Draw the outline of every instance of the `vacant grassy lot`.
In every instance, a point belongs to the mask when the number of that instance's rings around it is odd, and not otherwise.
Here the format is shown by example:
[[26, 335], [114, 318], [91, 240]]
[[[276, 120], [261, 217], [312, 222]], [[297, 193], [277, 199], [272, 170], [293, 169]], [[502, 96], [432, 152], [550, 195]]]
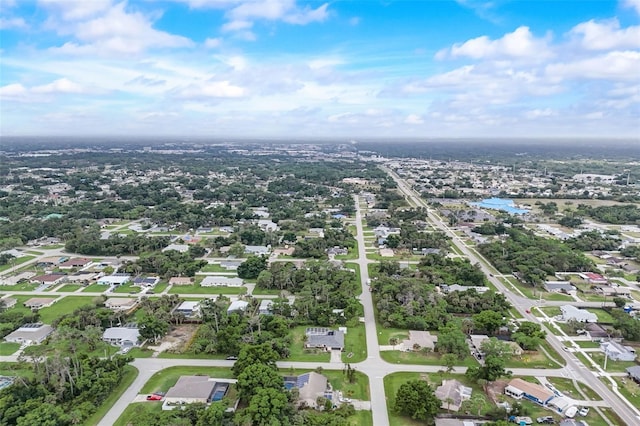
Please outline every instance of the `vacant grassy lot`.
[[89, 293], [93, 292], [97, 292], [101, 293], [109, 289], [108, 285], [99, 284], [95, 283], [97, 284], [92, 284], [86, 287], [83, 291]]
[[31, 255], [27, 256], [24, 256], [12, 259], [7, 264], [3, 265], [0, 266], [0, 272], [2, 272], [9, 269], [29, 261], [35, 258], [35, 256], [29, 256]]
[[[547, 377], [547, 380], [553, 384], [558, 390], [572, 398], [581, 400], [585, 398], [579, 393], [576, 387], [571, 379], [563, 378], [551, 377]], [[580, 383], [579, 385], [581, 390], [587, 395], [588, 399], [595, 400], [601, 400], [602, 398], [586, 385]]]
[[201, 272], [208, 272], [223, 273], [227, 273], [231, 275], [236, 276], [237, 274], [233, 271], [231, 271], [221, 266], [220, 264], [212, 263], [213, 264], [208, 264], [204, 266], [201, 270]]
[[79, 307], [87, 305], [93, 305], [94, 296], [68, 296], [55, 302], [52, 306], [45, 308], [39, 310], [40, 318], [43, 323], [50, 324], [54, 320], [64, 315], [72, 312]]
[[379, 345], [389, 345], [390, 339], [395, 337], [400, 342], [408, 338], [409, 334], [407, 330], [395, 328], [384, 328], [378, 324], [377, 328], [378, 332], [378, 341]]
[[349, 327], [345, 336], [345, 346], [344, 351], [342, 354], [342, 361], [346, 363], [355, 363], [363, 361], [367, 358], [367, 351], [365, 329], [365, 325], [361, 323], [354, 327]]
[[[443, 365], [441, 359], [441, 355], [433, 352], [427, 353], [422, 352], [386, 351], [382, 351], [380, 354], [382, 359], [390, 363], [397, 364], [407, 364], [430, 365]], [[457, 362], [457, 366], [462, 366], [469, 367], [478, 365], [477, 360], [470, 355], [463, 360]], [[444, 371], [446, 367], [442, 367]]]
[[57, 291], [62, 292], [74, 292], [83, 287], [82, 285], [74, 284], [68, 284], [59, 288]]
[[180, 367], [172, 367], [164, 369], [154, 374], [142, 388], [140, 393], [165, 392], [176, 383], [180, 376], [187, 375], [207, 375], [213, 378], [232, 378], [233, 376], [230, 368], [214, 367], [178, 366]]
[[203, 287], [198, 284], [193, 285], [185, 286], [173, 286], [169, 291], [170, 294], [246, 294], [247, 288], [243, 286], [239, 287], [229, 287], [223, 286]]
[[33, 291], [37, 286], [36, 284], [26, 283], [18, 283], [20, 284], [10, 285], [0, 285], [0, 291]]

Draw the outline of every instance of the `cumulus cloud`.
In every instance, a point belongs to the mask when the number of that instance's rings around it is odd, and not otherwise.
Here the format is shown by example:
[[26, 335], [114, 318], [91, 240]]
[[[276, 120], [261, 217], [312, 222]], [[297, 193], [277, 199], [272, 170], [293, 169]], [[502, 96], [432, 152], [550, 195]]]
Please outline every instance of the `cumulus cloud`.
[[112, 0], [39, 0], [39, 3], [44, 6], [59, 13], [64, 21], [71, 21], [89, 18], [106, 11], [112, 6]]
[[624, 3], [623, 3], [625, 7], [632, 8], [640, 15], [640, 0], [624, 0]]
[[521, 26], [511, 33], [507, 33], [501, 38], [493, 40], [486, 36], [483, 36], [471, 39], [461, 44], [455, 44], [450, 48], [439, 51], [436, 55], [436, 59], [444, 59], [448, 57], [467, 57], [475, 59], [496, 58], [517, 58], [535, 61], [547, 58], [551, 55], [548, 38], [535, 38], [527, 26]]
[[615, 81], [618, 80], [637, 80], [640, 67], [640, 52], [636, 51], [614, 51], [605, 54], [586, 58], [570, 62], [558, 63], [551, 64], [547, 66], [545, 71], [547, 75], [554, 79], [562, 80], [565, 79], [607, 79]]
[[640, 48], [640, 26], [632, 26], [622, 29], [617, 18], [605, 21], [599, 21], [591, 20], [587, 22], [581, 23], [573, 28], [570, 32], [571, 36], [578, 41], [582, 48], [589, 50], [631, 49], [635, 49]]
[[212, 81], [200, 84], [193, 84], [183, 89], [178, 91], [177, 96], [180, 98], [239, 98], [246, 95], [246, 91], [244, 88], [234, 85], [228, 81]]
[[418, 124], [424, 124], [424, 120], [420, 115], [414, 114], [410, 114], [405, 118], [404, 123], [417, 125]]
[[204, 43], [204, 46], [209, 49], [219, 48], [223, 41], [219, 38], [207, 38]]
[[87, 88], [66, 78], [61, 78], [50, 83], [42, 85], [35, 86], [28, 88], [19, 83], [10, 84], [0, 88], [0, 99], [13, 101], [32, 102], [38, 102], [53, 101], [51, 95], [70, 94], [81, 94], [91, 92]]
[[[70, 41], [53, 50], [59, 53], [83, 55], [90, 54], [137, 54], [151, 48], [165, 48], [188, 47], [194, 45], [190, 39], [154, 29], [151, 20], [141, 12], [128, 12], [125, 7], [127, 5], [123, 2], [110, 7], [98, 16], [87, 19], [80, 19], [89, 16], [81, 7], [82, 13], [77, 13], [76, 9], [63, 8], [62, 19], [69, 19], [65, 13], [73, 12], [73, 22], [60, 22], [54, 25], [60, 34], [72, 34], [78, 41]], [[94, 9], [89, 8], [92, 14], [95, 14]], [[67, 4], [63, 1], [55, 4]]]

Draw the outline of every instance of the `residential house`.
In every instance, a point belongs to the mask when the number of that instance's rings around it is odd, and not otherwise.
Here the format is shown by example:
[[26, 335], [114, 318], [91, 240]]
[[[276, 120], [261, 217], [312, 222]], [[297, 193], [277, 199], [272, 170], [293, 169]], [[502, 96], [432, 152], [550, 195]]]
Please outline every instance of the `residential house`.
[[106, 329], [103, 333], [102, 340], [110, 344], [123, 347], [136, 347], [140, 345], [140, 335], [138, 327], [112, 327]]
[[420, 350], [424, 348], [427, 348], [433, 351], [435, 347], [435, 343], [437, 342], [437, 336], [432, 335], [427, 331], [423, 331], [409, 330], [409, 338], [402, 341], [403, 350], [407, 351]]
[[29, 323], [23, 325], [5, 337], [5, 341], [13, 343], [17, 343], [30, 345], [35, 344], [40, 344], [53, 332], [53, 328], [49, 325], [38, 323]]
[[382, 257], [386, 257], [391, 258], [389, 257], [394, 257], [395, 254], [393, 249], [389, 248], [380, 248], [379, 251], [379, 255]]
[[298, 403], [307, 407], [317, 408], [317, 401], [318, 397], [324, 397], [330, 399], [334, 398], [330, 383], [324, 375], [314, 372], [310, 372], [297, 376], [284, 376], [284, 384], [286, 389], [290, 389], [294, 388], [298, 389]]
[[631, 289], [627, 287], [619, 287], [600, 286], [595, 288], [596, 292], [598, 292], [608, 297], [618, 297], [620, 296], [625, 297], [629, 297], [631, 294]]
[[259, 306], [258, 310], [258, 314], [261, 315], [272, 315], [271, 308], [274, 302], [270, 299], [262, 299]]
[[230, 314], [234, 312], [241, 312], [245, 311], [248, 305], [248, 302], [240, 300], [235, 300], [237, 301], [233, 301], [227, 309], [227, 314]]
[[538, 404], [545, 406], [554, 398], [555, 394], [550, 390], [545, 387], [538, 384], [528, 382], [518, 378], [510, 380], [504, 391], [506, 395], [510, 396], [516, 399], [520, 399], [524, 398], [532, 401]]
[[189, 248], [189, 244], [170, 244], [161, 250], [164, 252], [172, 250], [180, 252], [180, 253], [184, 253], [188, 252]]
[[306, 329], [305, 334], [307, 338], [305, 345], [306, 348], [321, 348], [328, 351], [333, 350], [344, 350], [344, 332], [337, 330], [332, 330], [327, 328], [317, 327], [310, 327]]
[[412, 250], [413, 254], [422, 255], [424, 256], [430, 254], [438, 254], [442, 251], [441, 250], [436, 248], [423, 248], [419, 249], [417, 248], [413, 248]]
[[595, 323], [598, 319], [596, 315], [590, 312], [585, 309], [579, 309], [572, 305], [564, 305], [560, 307], [562, 313], [560, 316], [560, 320], [565, 321], [574, 320], [578, 322], [582, 322]]
[[128, 311], [134, 307], [138, 304], [138, 300], [133, 298], [110, 298], [105, 301], [105, 307], [106, 307], [114, 311]]
[[192, 277], [171, 277], [169, 281], [169, 285], [192, 285], [194, 280]]
[[133, 281], [133, 285], [135, 286], [146, 287], [153, 287], [160, 281], [160, 277], [136, 277]]
[[258, 219], [257, 224], [263, 231], [268, 232], [274, 232], [278, 230], [278, 225], [272, 221], [268, 219]]
[[107, 285], [111, 286], [118, 285], [123, 285], [127, 283], [131, 280], [131, 276], [127, 274], [119, 273], [115, 273], [115, 274], [104, 276], [98, 279], [96, 283], [103, 285]]
[[335, 246], [326, 250], [328, 255], [334, 255], [332, 256], [339, 255], [347, 255], [348, 253], [348, 249], [343, 247]]
[[270, 247], [266, 246], [260, 246], [249, 245], [245, 246], [245, 254], [254, 255], [265, 255], [269, 254], [270, 251]]
[[220, 262], [220, 266], [225, 269], [228, 270], [234, 271], [238, 269], [238, 267], [244, 262], [241, 260], [226, 260]]
[[640, 366], [636, 365], [631, 367], [626, 368], [626, 371], [630, 378], [631, 378], [636, 382], [640, 384]]
[[4, 304], [4, 309], [9, 309], [13, 307], [17, 304], [17, 300], [14, 298], [10, 297], [7, 297], [0, 299], [0, 302], [3, 306]]
[[619, 343], [612, 341], [601, 342], [600, 346], [601, 350], [605, 353], [608, 358], [614, 361], [634, 361], [636, 357], [635, 349], [629, 346], [625, 346]]
[[30, 298], [30, 299], [24, 302], [24, 306], [33, 310], [36, 310], [50, 306], [56, 301], [56, 298]]
[[31, 278], [30, 281], [33, 283], [41, 285], [56, 285], [62, 283], [67, 276], [68, 275], [62, 274], [45, 274], [43, 275], [39, 275]]
[[67, 281], [71, 283], [88, 283], [93, 280], [98, 276], [98, 274], [94, 272], [80, 271], [73, 274], [67, 276]]
[[72, 258], [58, 265], [58, 268], [63, 270], [67, 270], [77, 268], [82, 268], [88, 266], [92, 263], [92, 259], [82, 258]]
[[581, 277], [591, 284], [608, 284], [608, 280], [603, 276], [600, 274], [588, 272], [589, 273], [580, 274]]
[[549, 292], [570, 294], [571, 293], [576, 292], [576, 287], [572, 285], [569, 281], [545, 281], [544, 286], [545, 290]]
[[472, 388], [466, 386], [454, 379], [452, 380], [443, 380], [442, 384], [435, 389], [435, 395], [442, 403], [441, 408], [456, 412], [459, 411], [463, 402], [470, 399], [472, 392]]
[[186, 318], [191, 318], [196, 317], [200, 315], [200, 301], [184, 301], [178, 306], [174, 310], [174, 312], [182, 314]]
[[219, 286], [234, 287], [239, 287], [243, 285], [244, 281], [240, 278], [215, 275], [211, 275], [205, 277], [200, 284], [200, 286], [205, 287], [215, 287]]
[[219, 401], [225, 396], [233, 381], [227, 380], [212, 379], [207, 376], [181, 376], [173, 387], [168, 390], [164, 398], [162, 410], [170, 410], [185, 404], [198, 403], [202, 403], [207, 404], [214, 401]]
[[586, 333], [592, 341], [600, 341], [609, 337], [610, 333], [606, 329], [600, 325], [596, 323], [589, 323], [584, 326]]

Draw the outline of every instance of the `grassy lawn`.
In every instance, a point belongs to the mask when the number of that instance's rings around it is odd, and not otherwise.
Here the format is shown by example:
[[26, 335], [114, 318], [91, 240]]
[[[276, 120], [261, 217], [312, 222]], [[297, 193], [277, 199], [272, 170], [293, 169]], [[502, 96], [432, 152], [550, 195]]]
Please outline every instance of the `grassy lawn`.
[[126, 389], [133, 383], [138, 374], [138, 370], [132, 366], [128, 365], [124, 367], [124, 375], [121, 381], [115, 389], [110, 393], [109, 397], [105, 400], [94, 414], [85, 421], [85, 424], [90, 425], [96, 424], [105, 416], [108, 411], [115, 403]]
[[[396, 426], [415, 426], [428, 424], [426, 422], [416, 421], [406, 417], [398, 415], [393, 409], [395, 402], [395, 396], [401, 385], [410, 380], [425, 379], [435, 388], [441, 384], [443, 379], [457, 379], [465, 385], [472, 387], [474, 394], [480, 394], [484, 396], [484, 405], [481, 410], [481, 414], [487, 412], [492, 406], [484, 394], [483, 390], [477, 384], [469, 382], [463, 375], [447, 374], [427, 374], [408, 372], [392, 373], [384, 378], [384, 386], [387, 403], [390, 424]], [[443, 413], [447, 410], [441, 410]]]
[[[626, 368], [638, 365], [635, 361], [613, 361], [608, 358], [606, 371], [611, 372], [626, 372]], [[589, 355], [598, 366], [603, 367], [605, 357], [603, 353], [599, 352], [590, 352]]]
[[342, 354], [342, 361], [346, 363], [357, 363], [366, 360], [367, 356], [367, 351], [365, 329], [365, 325], [361, 323], [354, 327], [349, 327], [345, 336], [345, 346], [344, 351]]
[[62, 292], [74, 292], [83, 287], [82, 285], [74, 284], [68, 284], [59, 288], [57, 291]]
[[409, 335], [407, 330], [395, 328], [383, 328], [378, 324], [377, 331], [378, 329], [378, 341], [379, 345], [389, 345], [390, 338], [396, 338], [400, 341], [407, 339]]
[[584, 348], [599, 348], [600, 346], [600, 344], [596, 342], [588, 341], [575, 341], [575, 342], [579, 347]]
[[213, 378], [233, 378], [231, 368], [213, 367], [179, 366], [164, 369], [154, 374], [142, 388], [140, 393], [149, 393], [161, 391], [165, 392], [176, 383], [180, 376], [187, 375], [207, 375]]
[[293, 328], [291, 331], [292, 339], [292, 343], [290, 347], [290, 354], [288, 361], [320, 362], [330, 362], [330, 354], [323, 350], [319, 349], [308, 349], [304, 348], [304, 337], [307, 326], [299, 326]]
[[[571, 379], [563, 378], [551, 377], [547, 377], [547, 380], [553, 384], [558, 390], [567, 395], [575, 399], [581, 400], [585, 398], [583, 397], [580, 393], [576, 387]], [[602, 398], [586, 385], [580, 383], [579, 386], [582, 391], [586, 394], [589, 399], [594, 400], [601, 400]]]
[[7, 264], [0, 266], [0, 272], [2, 272], [11, 268], [29, 261], [35, 258], [35, 256], [23, 256], [10, 260]]
[[[629, 378], [621, 377], [614, 377], [615, 381], [617, 382], [618, 388], [625, 397], [630, 402], [636, 407], [640, 407], [640, 386], [636, 382]], [[608, 381], [605, 382], [608, 383]]]
[[546, 340], [545, 340], [541, 342], [540, 346], [544, 348], [551, 358], [550, 363], [554, 363], [555, 365], [548, 364], [552, 367], [550, 368], [555, 368], [558, 366], [562, 367], [566, 365], [566, 361], [554, 350]]
[[7, 356], [11, 355], [17, 351], [20, 347], [21, 346], [19, 343], [1, 342], [0, 343], [0, 356]]
[[87, 286], [83, 291], [84, 292], [101, 292], [99, 293], [106, 291], [109, 287], [108, 285], [98, 284], [96, 284], [98, 283]]
[[[342, 370], [322, 370], [321, 372], [329, 381], [334, 389], [342, 391], [345, 397], [355, 399], [366, 400], [370, 400], [369, 385], [369, 379], [365, 374], [357, 371], [355, 373], [355, 383], [348, 383], [346, 376]], [[280, 369], [279, 373], [286, 376], [305, 374], [313, 370], [305, 369]]]
[[141, 291], [141, 287], [137, 286], [133, 286], [132, 284], [128, 283], [126, 284], [120, 285], [115, 288], [113, 292], [113, 293], [126, 294], [133, 293], [137, 294]]
[[336, 255], [335, 258], [337, 260], [354, 260], [358, 258], [358, 244], [357, 241], [353, 248], [348, 248], [348, 253], [345, 255]]
[[25, 283], [19, 283], [21, 284], [9, 285], [0, 285], [0, 291], [32, 291], [39, 286], [37, 284]]
[[[390, 351], [381, 351], [380, 354], [382, 359], [390, 363], [397, 364], [437, 365], [442, 365], [441, 357], [440, 354], [432, 352], [428, 353], [418, 352]], [[461, 361], [458, 361], [457, 365], [469, 367], [478, 365], [478, 362], [470, 355]]]
[[239, 287], [214, 286], [210, 287], [202, 287], [196, 283], [195, 285], [183, 286], [173, 286], [169, 291], [170, 294], [246, 294], [247, 288], [243, 286]]
[[589, 311], [595, 314], [598, 318], [598, 323], [610, 324], [614, 324], [614, 320], [610, 313], [603, 309], [595, 308], [588, 308]]
[[536, 308], [538, 309], [545, 313], [547, 316], [552, 317], [559, 315], [561, 315], [561, 311], [559, 307], [540, 307]]
[[114, 424], [114, 426], [125, 426], [134, 425], [135, 423], [134, 419], [141, 417], [143, 417], [148, 413], [161, 410], [162, 401], [148, 401], [144, 402], [134, 403], [128, 405], [122, 414], [117, 420]]
[[163, 292], [168, 286], [168, 281], [161, 281], [153, 288], [152, 292], [153, 291], [157, 294]]
[[135, 358], [150, 358], [154, 352], [150, 350], [145, 348], [134, 348], [129, 351], [127, 355], [131, 356]]
[[265, 289], [255, 287], [252, 293], [254, 295], [274, 295], [279, 296], [281, 292], [280, 290], [276, 289]]
[[508, 368], [555, 368], [558, 366], [546, 356], [544, 352], [540, 350], [529, 353], [525, 353], [520, 357], [514, 356], [507, 360], [505, 366]]
[[226, 269], [219, 264], [218, 264], [212, 263], [214, 264], [208, 264], [199, 271], [204, 272], [205, 272], [228, 273], [235, 276], [237, 275], [234, 271]]
[[0, 376], [12, 376], [29, 378], [33, 376], [33, 372], [30, 365], [26, 365], [17, 363], [10, 363], [0, 363]]
[[347, 419], [350, 425], [355, 426], [369, 426], [373, 425], [372, 412], [367, 410], [358, 410], [354, 416]]
[[77, 297], [68, 296], [54, 303], [52, 306], [38, 310], [40, 314], [40, 319], [43, 323], [50, 324], [54, 320], [64, 315], [72, 312], [79, 307], [87, 305], [93, 305], [93, 301], [94, 297], [89, 296]]

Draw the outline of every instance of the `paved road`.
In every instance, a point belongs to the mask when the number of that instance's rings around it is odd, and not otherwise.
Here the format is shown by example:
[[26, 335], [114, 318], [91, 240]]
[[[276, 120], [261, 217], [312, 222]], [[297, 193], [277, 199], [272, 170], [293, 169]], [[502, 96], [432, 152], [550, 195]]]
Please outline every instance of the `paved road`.
[[[428, 209], [428, 219], [438, 228], [442, 230], [449, 236], [456, 247], [469, 258], [470, 262], [479, 264], [481, 268], [491, 282], [499, 291], [503, 293], [514, 306], [527, 320], [540, 323], [548, 336], [547, 340], [566, 362], [570, 376], [588, 385], [609, 404], [617, 415], [628, 425], [635, 425], [640, 424], [640, 411], [626, 400], [616, 389], [611, 390], [573, 355], [563, 350], [564, 344], [540, 322], [538, 318], [528, 312], [537, 302], [515, 295], [499, 280], [491, 275], [494, 271], [485, 266], [490, 263], [476, 252], [470, 249], [428, 206], [407, 183], [391, 170], [383, 168], [396, 182], [400, 190], [417, 205]], [[551, 301], [544, 304], [552, 305]]]

